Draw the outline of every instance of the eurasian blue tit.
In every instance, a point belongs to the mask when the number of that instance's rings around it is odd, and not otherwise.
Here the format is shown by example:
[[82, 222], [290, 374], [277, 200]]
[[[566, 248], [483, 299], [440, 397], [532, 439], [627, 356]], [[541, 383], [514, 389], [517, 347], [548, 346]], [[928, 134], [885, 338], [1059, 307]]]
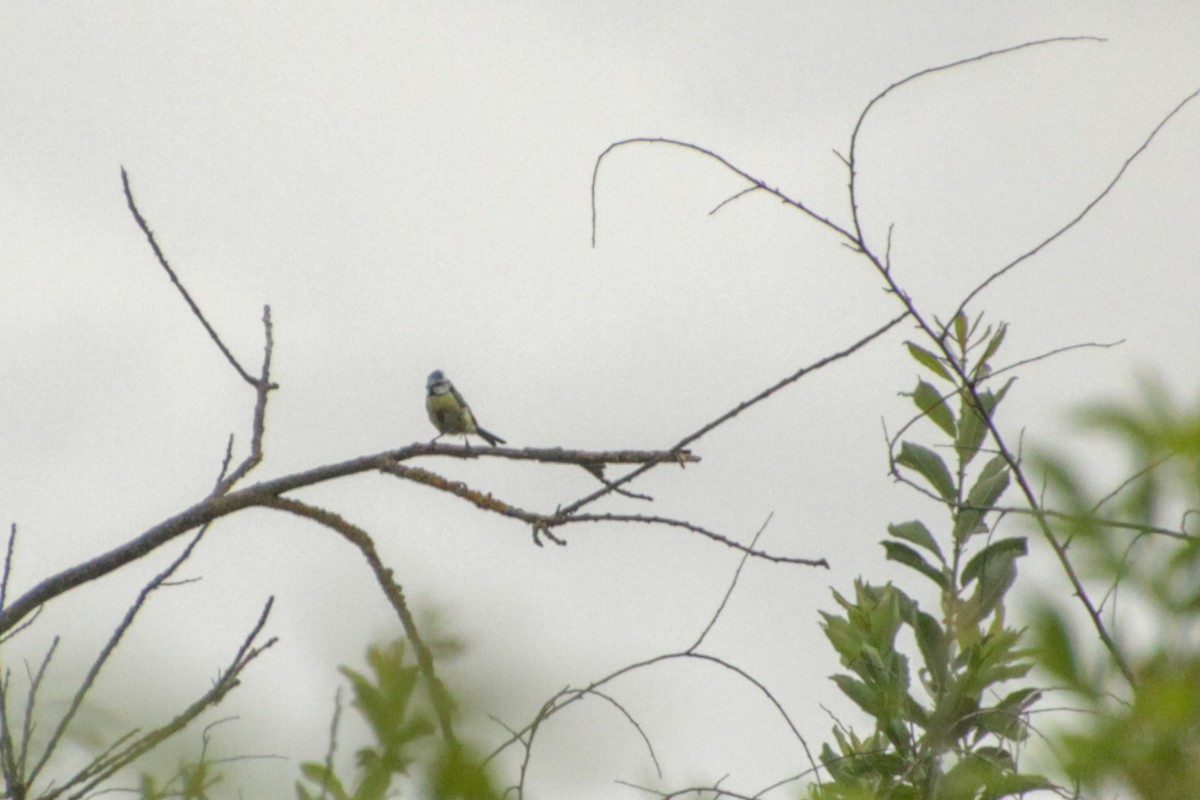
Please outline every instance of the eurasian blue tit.
[[426, 406], [430, 420], [440, 433], [433, 441], [446, 434], [478, 435], [494, 447], [498, 444], [504, 444], [505, 440], [480, 427], [464, 398], [439, 369], [428, 376]]

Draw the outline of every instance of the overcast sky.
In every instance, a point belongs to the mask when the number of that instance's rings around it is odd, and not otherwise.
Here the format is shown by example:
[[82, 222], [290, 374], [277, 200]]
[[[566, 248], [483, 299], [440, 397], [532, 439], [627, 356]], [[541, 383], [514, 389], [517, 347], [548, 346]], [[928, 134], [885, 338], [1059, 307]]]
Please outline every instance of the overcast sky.
[[[262, 479], [432, 437], [422, 400], [427, 373], [445, 369], [487, 427], [517, 446], [660, 449], [801, 366], [855, 341], [899, 312], [865, 262], [811, 220], [759, 195], [707, 212], [745, 185], [711, 161], [663, 146], [633, 145], [608, 156], [598, 177], [597, 247], [591, 247], [590, 185], [595, 158], [613, 141], [635, 136], [677, 137], [709, 148], [843, 225], [849, 221], [843, 154], [861, 107], [891, 83], [924, 68], [1036, 39], [1089, 35], [1109, 40], [1041, 47], [920, 81], [880, 102], [860, 136], [860, 206], [868, 240], [882, 251], [889, 236], [897, 277], [927, 313], [947, 315], [977, 282], [1069, 221], [1102, 189], [1168, 110], [1200, 85], [1200, 11], [1192, 2], [954, 3], [915, 3], [27, 3], [0, 3], [0, 524], [20, 526], [14, 590], [126, 540], [201, 498], [213, 484], [229, 433], [244, 454], [253, 398], [182, 304], [126, 210], [118, 170], [125, 165], [141, 209], [181, 277], [240, 360], [259, 363], [262, 305], [272, 306], [277, 350]], [[596, 526], [566, 530], [570, 546], [535, 548], [526, 529], [419, 486], [367, 475], [301, 494], [369, 529], [412, 601], [469, 643], [458, 684], [511, 726], [521, 726], [561, 686], [585, 684], [626, 663], [687, 646], [709, 620], [738, 562], [733, 552], [680, 531]], [[878, 545], [887, 523], [938, 512], [888, 480], [881, 422], [903, 424], [915, 368], [902, 353], [908, 328], [809, 378], [694, 445], [702, 463], [647, 476], [654, 513], [683, 517], [745, 542], [773, 514], [760, 544], [778, 554], [830, 559], [831, 571], [752, 563], [708, 646], [770, 685], [815, 749], [833, 724], [819, 704], [850, 715], [827, 676], [838, 668], [816, 625], [831, 589], [896, 576]], [[359, 663], [366, 644], [400, 632], [360, 557], [329, 532], [259, 511], [216, 526], [186, 572], [202, 579], [158, 598], [95, 697], [118, 728], [199, 694], [233, 651], [270, 593], [278, 598], [271, 630], [283, 640], [219, 711], [241, 717], [221, 730], [220, 755], [270, 751], [292, 760], [253, 762], [249, 776], [288, 793], [297, 759], [321, 757], [340, 663]], [[1088, 399], [1132, 393], [1139, 372], [1159, 375], [1181, 398], [1197, 395], [1200, 330], [1200, 105], [1180, 113], [1090, 218], [979, 297], [974, 310], [1013, 324], [1002, 363], [1080, 342], [1125, 342], [1117, 349], [1079, 351], [1023, 369], [1001, 419], [1030, 443], [1068, 443], [1067, 412]], [[612, 688], [656, 742], [669, 787], [731, 775], [727, 785], [754, 791], [807, 766], [768, 704], [724, 672], [661, 666]], [[536, 752], [530, 786], [535, 797], [643, 797], [613, 780], [649, 782], [653, 771], [637, 736], [610, 706], [564, 713]], [[36, 661], [53, 633], [65, 633], [60, 669], [89, 657], [160, 558], [53, 605], [13, 648]], [[594, 488], [583, 471], [508, 462], [422, 464], [526, 508], [548, 512]], [[612, 501], [606, 509], [647, 512], [647, 505]]]

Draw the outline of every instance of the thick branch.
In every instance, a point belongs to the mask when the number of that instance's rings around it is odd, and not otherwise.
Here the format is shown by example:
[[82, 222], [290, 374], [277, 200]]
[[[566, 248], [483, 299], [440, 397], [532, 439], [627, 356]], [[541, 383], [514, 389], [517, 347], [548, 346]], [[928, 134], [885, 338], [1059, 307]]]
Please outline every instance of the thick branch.
[[[246, 508], [270, 506], [273, 500], [290, 491], [340, 478], [371, 471], [393, 472], [396, 463], [421, 455], [442, 455], [460, 457], [499, 456], [521, 460], [541, 460], [538, 454], [549, 454], [552, 461], [572, 464], [613, 462], [640, 463], [676, 456], [675, 453], [654, 451], [614, 453], [551, 450], [547, 451], [525, 451], [507, 448], [497, 448], [484, 451], [449, 445], [415, 444], [407, 447], [324, 466], [258, 483], [239, 490], [207, 497], [179, 514], [155, 525], [137, 537], [99, 556], [65, 570], [43, 581], [16, 599], [0, 613], [0, 634], [9, 630], [41, 605], [75, 587], [96, 579], [146, 555], [184, 533]], [[684, 460], [697, 460], [688, 453]], [[570, 452], [575, 452], [576, 458], [567, 457]]]

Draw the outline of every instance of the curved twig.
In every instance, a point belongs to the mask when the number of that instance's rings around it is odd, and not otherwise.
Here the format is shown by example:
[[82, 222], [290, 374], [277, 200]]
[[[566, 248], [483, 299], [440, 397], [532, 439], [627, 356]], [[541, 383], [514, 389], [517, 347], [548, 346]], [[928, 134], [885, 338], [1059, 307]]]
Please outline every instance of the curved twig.
[[147, 239], [158, 261], [178, 290], [191, 310], [220, 351], [243, 379], [252, 386], [257, 386], [257, 380], [241, 365], [222, 341], [171, 267], [148, 224], [141, 214], [133, 197], [129, 177], [123, 165], [121, 171], [122, 184], [128, 206], [135, 220]]
[[[597, 208], [596, 201], [596, 187], [601, 163], [605, 157], [618, 148], [634, 144], [663, 144], [693, 151], [712, 159], [753, 185], [750, 190], [764, 190], [789, 205], [801, 211], [811, 218], [837, 232], [853, 242], [854, 236], [847, 230], [809, 208], [801, 201], [791, 198], [780, 190], [768, 185], [762, 180], [745, 171], [712, 150], [687, 141], [661, 137], [633, 137], [610, 144], [597, 158], [594, 165], [591, 187], [592, 247], [596, 247]], [[730, 200], [742, 195], [744, 191], [734, 196]], [[720, 205], [712, 211], [719, 210]]]
[[873, 97], [864, 107], [857, 120], [851, 135], [849, 153], [845, 161], [850, 173], [849, 190], [849, 197], [855, 235], [847, 237], [866, 250], [867, 247], [861, 226], [857, 198], [857, 147], [858, 139], [866, 119], [875, 106], [893, 91], [907, 84], [929, 75], [1025, 49], [1058, 43], [1087, 42], [1105, 42], [1102, 38], [1091, 36], [1076, 36], [1074, 37], [1057, 37], [1027, 42], [1010, 47], [987, 52], [945, 64], [921, 70], [893, 83]]
[[967, 294], [958, 307], [955, 314], [962, 312], [967, 305], [989, 285], [1024, 261], [1032, 257], [1070, 230], [1083, 219], [1108, 195], [1121, 179], [1134, 161], [1147, 149], [1155, 137], [1167, 123], [1189, 103], [1200, 95], [1199, 88], [1184, 98], [1165, 116], [1159, 122], [1138, 148], [1128, 157], [1108, 184], [1075, 216], [1035, 246], [991, 274]]
[[[742, 571], [749, 558], [749, 551], [743, 555], [717, 608], [706, 626], [686, 652], [695, 652], [700, 646], [722, 615], [736, 587]], [[763, 533], [773, 517], [773, 511], [760, 527], [752, 539], [750, 547], [754, 546]]]

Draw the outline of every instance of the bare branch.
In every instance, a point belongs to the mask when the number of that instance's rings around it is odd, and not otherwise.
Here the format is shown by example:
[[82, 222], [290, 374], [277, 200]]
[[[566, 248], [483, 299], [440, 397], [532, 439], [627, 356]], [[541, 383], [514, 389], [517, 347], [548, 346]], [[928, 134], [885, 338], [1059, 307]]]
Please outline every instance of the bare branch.
[[602, 692], [592, 690], [591, 694], [609, 703], [617, 709], [636, 730], [646, 747], [659, 778], [663, 775], [661, 767], [654, 750], [652, 743], [642, 727], [628, 710], [616, 699]]
[[269, 392], [279, 387], [269, 379], [273, 348], [273, 340], [270, 307], [264, 305], [263, 320], [265, 341], [263, 362], [259, 379], [255, 380], [256, 399], [253, 416], [250, 452], [242, 463], [230, 474], [218, 483], [213, 494], [222, 494], [227, 492], [262, 460], [266, 410]]
[[25, 777], [30, 747], [32, 743], [34, 726], [34, 710], [38, 693], [42, 685], [50, 663], [60, 641], [60, 637], [55, 636], [50, 647], [47, 651], [37, 672], [30, 680], [30, 689], [25, 708], [20, 751], [17, 761], [21, 783], [26, 783]]
[[1110, 182], [1074, 217], [1036, 245], [1004, 266], [996, 270], [966, 295], [959, 305], [956, 314], [960, 312], [989, 285], [1024, 261], [1032, 257], [1070, 230], [1092, 211], [1113, 189], [1121, 179], [1134, 161], [1145, 151], [1162, 128], [1189, 103], [1200, 95], [1200, 88], [1188, 95], [1173, 108], [1155, 127], [1142, 143], [1124, 162]]
[[604, 514], [578, 514], [568, 517], [554, 517], [546, 518], [546, 524], [551, 527], [578, 522], [616, 522], [654, 524], [683, 528], [739, 551], [745, 556], [775, 563], [800, 565], [830, 568], [825, 558], [809, 559], [795, 557], [777, 556], [741, 543], [687, 521], [664, 517], [644, 515]]
[[268, 598], [256, 623], [244, 640], [229, 665], [219, 675], [213, 686], [191, 705], [166, 724], [144, 735], [119, 751], [111, 751], [87, 766], [60, 788], [41, 794], [42, 800], [52, 800], [74, 787], [79, 786], [69, 797], [74, 800], [90, 796], [95, 787], [141, 756], [183, 729], [207, 709], [220, 703], [228, 693], [239, 685], [241, 673], [260, 655], [276, 643], [277, 639], [273, 637], [259, 646], [253, 646], [268, 620], [274, 598]]
[[15, 521], [11, 526], [6, 548], [2, 576], [0, 576], [0, 611], [4, 608], [7, 598], [7, 592], [9, 580], [11, 573], [17, 528]]
[[[1003, 514], [1014, 514], [1028, 516], [1040, 516], [1078, 525], [1093, 525], [1098, 527], [1129, 531], [1139, 536], [1146, 535], [1162, 536], [1184, 542], [1195, 542], [1200, 538], [1183, 530], [1179, 530], [1142, 523], [1137, 523], [1108, 518], [1062, 512], [1045, 508], [1031, 509], [1024, 507], [1009, 507], [999, 506], [983, 509], [965, 504], [960, 507], [966, 510], [993, 511]], [[1069, 537], [1064, 546], [1070, 542]]]
[[812, 372], [849, 356], [885, 333], [910, 314], [906, 311], [845, 349], [824, 357], [806, 366], [736, 406], [682, 439], [664, 455], [641, 466], [604, 488], [582, 498], [560, 510], [560, 515], [566, 516], [574, 513], [584, 506], [611, 493], [615, 488], [626, 484], [680, 452], [688, 445], [734, 417]]
[[502, 458], [510, 460], [568, 464], [588, 469], [609, 464], [644, 464], [667, 458], [680, 463], [699, 463], [701, 458], [686, 450], [622, 450], [600, 451], [567, 450], [561, 447], [547, 448], [534, 448], [491, 447], [483, 449], [460, 445], [431, 443], [420, 445], [411, 445], [402, 451], [422, 455], [435, 455], [462, 458]]
[[1079, 349], [1092, 348], [1106, 349], [1119, 346], [1126, 341], [1122, 339], [1114, 342], [1105, 343], [1095, 342], [1087, 342], [1059, 347], [1032, 357], [1020, 360], [996, 369], [987, 375], [985, 380], [989, 381], [1001, 374], [1025, 365], [1042, 361], [1063, 353]]
[[[329, 744], [324, 762], [326, 776], [333, 776], [334, 758], [336, 753], [338, 732], [342, 710], [341, 697], [341, 686], [335, 691], [334, 704], [334, 712], [331, 720], [329, 736]], [[319, 800], [324, 800], [328, 793], [328, 781], [322, 779]]]
[[542, 723], [572, 704], [596, 692], [599, 688], [631, 672], [678, 659], [693, 659], [719, 666], [732, 672], [755, 687], [774, 707], [800, 745], [807, 761], [816, 769], [817, 764], [804, 738], [780, 702], [767, 687], [743, 669], [721, 658], [688, 650], [660, 655], [635, 663], [624, 666], [582, 688], [563, 690], [543, 706], [532, 722], [513, 734], [492, 751], [484, 762], [488, 763], [513, 744], [520, 742], [526, 749], [526, 763], [532, 746], [533, 734]]
[[407, 637], [412, 644], [441, 727], [444, 740], [451, 745], [457, 744], [452, 722], [453, 703], [448, 691], [435, 672], [432, 653], [421, 637], [402, 590], [393, 577], [392, 571], [385, 566], [376, 551], [372, 539], [365, 531], [336, 514], [317, 507], [288, 498], [277, 497], [264, 504], [270, 507], [280, 509], [314, 521], [336, 532], [357, 547], [369, 564], [379, 585], [398, 616]]
[[252, 386], [256, 386], [256, 381], [240, 364], [221, 340], [177, 276], [159, 246], [148, 224], [139, 211], [134, 200], [127, 171], [122, 165], [121, 174], [124, 191], [128, 206], [135, 220], [147, 239], [160, 264], [181, 294], [193, 313], [201, 323], [208, 334], [229, 362], [244, 380]]
[[606, 477], [604, 473], [605, 464], [583, 464], [583, 468], [597, 479], [600, 483], [611, 488], [615, 494], [638, 500], [652, 501], [653, 497], [643, 494], [634, 492], [615, 486]]
[[862, 229], [857, 199], [857, 147], [858, 139], [866, 119], [876, 104], [896, 89], [923, 77], [1025, 49], [1058, 43], [1087, 42], [1104, 42], [1104, 39], [1092, 36], [1077, 36], [1075, 37], [1058, 37], [1022, 43], [1011, 47], [988, 52], [959, 60], [946, 64], [921, 70], [893, 83], [872, 98], [864, 107], [854, 127], [851, 137], [847, 164], [850, 175], [849, 184], [849, 197], [855, 234], [847, 236], [865, 249], [866, 244]]
[[[743, 179], [753, 184], [747, 191], [756, 190], [763, 190], [773, 195], [785, 203], [801, 211], [816, 221], [835, 231], [851, 241], [855, 237], [847, 230], [807, 207], [802, 201], [791, 198], [778, 189], [769, 186], [762, 180], [746, 172], [712, 150], [686, 141], [657, 137], [634, 137], [610, 144], [596, 159], [591, 186], [592, 232], [592, 246], [596, 247], [597, 208], [596, 201], [596, 187], [601, 163], [605, 157], [618, 148], [634, 144], [661, 144], [691, 150], [714, 160]], [[747, 192], [743, 191], [729, 199], [735, 199]], [[719, 209], [720, 205], [713, 209], [712, 213]]]
[[720, 203], [709, 212], [710, 217], [718, 212], [725, 206], [751, 193], [762, 190], [760, 186], [754, 185], [741, 190]]
[[274, 498], [293, 490], [368, 471], [390, 472], [395, 463], [422, 455], [441, 455], [459, 457], [503, 457], [515, 460], [546, 461], [579, 465], [591, 462], [622, 463], [643, 463], [670, 458], [686, 462], [699, 460], [691, 454], [656, 451], [623, 451], [605, 452], [496, 448], [484, 451], [450, 445], [421, 443], [381, 453], [356, 458], [265, 481], [220, 495], [211, 495], [178, 514], [157, 524], [133, 539], [109, 551], [48, 578], [27, 591], [0, 612], [0, 634], [9, 631], [39, 606], [79, 585], [94, 580], [150, 553], [171, 540], [196, 528], [247, 508], [269, 506]]
[[20, 797], [23, 793], [24, 784], [22, 780], [11, 732], [13, 728], [8, 710], [9, 702], [9, 690], [11, 683], [11, 670], [6, 670], [0, 681], [0, 762], [3, 766], [3, 773], [5, 780], [5, 797]]
[[46, 765], [99, 674], [152, 592], [159, 588], [189, 557], [207, 530], [206, 526], [201, 528], [177, 558], [143, 587], [95, 660], [77, 689], [70, 704], [50, 738], [42, 755], [30, 772], [28, 780], [32, 783]]
[[[728, 604], [742, 571], [751, 553], [747, 551], [739, 562], [726, 591], [716, 610], [706, 626], [694, 642], [686, 651], [693, 652], [697, 650], [715, 625]], [[773, 512], [768, 517], [753, 537], [749, 547], [753, 548], [773, 517]]]

